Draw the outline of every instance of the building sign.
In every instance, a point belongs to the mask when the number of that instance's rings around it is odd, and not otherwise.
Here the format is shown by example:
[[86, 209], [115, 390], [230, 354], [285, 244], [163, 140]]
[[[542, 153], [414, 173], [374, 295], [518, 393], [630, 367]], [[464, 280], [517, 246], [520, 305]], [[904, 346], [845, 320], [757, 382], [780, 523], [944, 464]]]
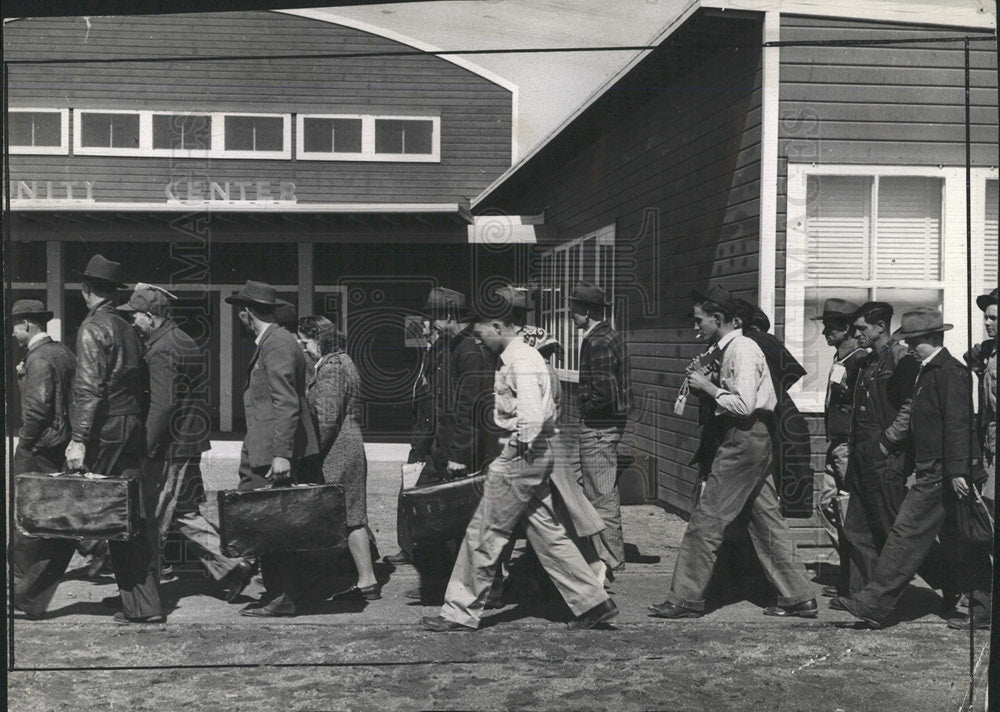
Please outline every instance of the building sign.
[[93, 195], [94, 181], [58, 181], [18, 180], [16, 192], [18, 200], [81, 200], [94, 201]]
[[170, 181], [165, 188], [168, 203], [200, 203], [253, 204], [292, 203], [297, 202], [294, 183], [287, 181], [273, 182], [266, 180], [251, 180], [218, 182], [185, 178], [181, 178]]

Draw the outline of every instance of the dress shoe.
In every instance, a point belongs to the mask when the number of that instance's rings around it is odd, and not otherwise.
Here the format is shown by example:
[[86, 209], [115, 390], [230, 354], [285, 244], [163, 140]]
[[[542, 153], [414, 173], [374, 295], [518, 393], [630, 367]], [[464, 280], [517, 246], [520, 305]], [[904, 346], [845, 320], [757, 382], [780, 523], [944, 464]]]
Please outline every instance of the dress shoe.
[[220, 582], [224, 593], [224, 598], [226, 602], [231, 603], [235, 601], [249, 584], [255, 572], [255, 567], [245, 561], [240, 561], [235, 568], [228, 573]]
[[664, 601], [663, 603], [649, 606], [648, 609], [653, 617], [671, 619], [694, 618], [702, 617], [704, 613], [700, 611], [696, 611], [685, 607], [674, 604], [669, 601]]
[[597, 626], [610, 620], [619, 614], [619, 610], [612, 600], [608, 599], [584, 613], [577, 618], [567, 623], [567, 628], [573, 630], [593, 629]]
[[444, 618], [439, 615], [431, 617], [422, 617], [421, 623], [425, 629], [435, 632], [472, 632], [478, 629], [457, 623]]
[[840, 607], [836, 610], [844, 610], [863, 622], [870, 628], [874, 630], [879, 630], [884, 627], [882, 622], [871, 617], [865, 615], [857, 610], [857, 604], [850, 598], [839, 597], [831, 600], [831, 607], [833, 607], [833, 601], [837, 601]]
[[160, 569], [160, 576], [159, 580], [162, 582], [169, 581], [176, 579], [176, 575], [173, 568], [170, 564], [162, 563]]
[[848, 595], [842, 590], [836, 586], [826, 585], [822, 587], [821, 592], [822, 596], [826, 597], [831, 598]]
[[790, 606], [783, 606], [777, 605], [768, 607], [764, 609], [763, 614], [776, 617], [787, 617], [816, 618], [818, 614], [818, 607], [815, 598]]
[[113, 620], [117, 625], [142, 624], [158, 624], [165, 623], [166, 619], [166, 615], [157, 615], [141, 617], [129, 617], [125, 615], [124, 610], [114, 613]]
[[484, 610], [498, 610], [503, 608], [507, 605], [504, 600], [502, 596], [498, 597], [492, 597], [487, 599], [484, 605]]
[[410, 564], [412, 559], [402, 550], [395, 554], [383, 556], [383, 562], [394, 565]]
[[24, 618], [28, 620], [35, 621], [42, 620], [44, 617], [44, 613], [38, 613], [27, 610], [20, 605], [15, 602], [14, 607], [18, 612], [22, 614]]
[[123, 602], [120, 595], [119, 595], [102, 598], [100, 602], [102, 606], [114, 610], [123, 610]]
[[421, 591], [419, 587], [415, 588], [409, 589], [404, 592], [404, 597], [415, 600], [421, 600], [422, 598]]
[[364, 587], [359, 587], [355, 585], [348, 589], [334, 594], [330, 600], [378, 600], [382, 598], [380, 585], [377, 583]]
[[[968, 617], [964, 617], [962, 618], [947, 620], [947, 626], [952, 629], [966, 631], [970, 628]], [[989, 630], [991, 626], [991, 619], [976, 618], [973, 624], [973, 628], [976, 630]]]
[[276, 603], [273, 601], [262, 606], [250, 604], [239, 611], [240, 615], [251, 617], [269, 618], [272, 617], [294, 617], [296, 614], [296, 609], [294, 605], [289, 602]]
[[828, 606], [831, 610], [846, 611], [848, 610], [844, 604], [842, 599], [848, 597], [841, 597], [837, 596], [830, 599]]

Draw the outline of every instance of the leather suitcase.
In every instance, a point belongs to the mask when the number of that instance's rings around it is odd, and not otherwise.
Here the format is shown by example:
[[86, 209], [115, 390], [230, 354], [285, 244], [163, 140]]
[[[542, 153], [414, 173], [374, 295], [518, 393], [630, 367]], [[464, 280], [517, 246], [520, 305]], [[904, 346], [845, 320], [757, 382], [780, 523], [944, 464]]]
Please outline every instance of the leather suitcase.
[[428, 546], [463, 537], [482, 496], [486, 475], [478, 474], [445, 482], [403, 490], [400, 495], [401, 506], [414, 548]]
[[226, 555], [235, 557], [284, 552], [323, 550], [346, 547], [346, 512], [343, 486], [322, 484], [257, 489], [248, 491], [228, 490], [217, 492], [220, 534], [223, 551]]
[[124, 541], [131, 539], [139, 529], [139, 482], [133, 478], [90, 478], [78, 473], [67, 473], [56, 475], [49, 473], [23, 473], [15, 476], [15, 519], [18, 530], [31, 537]]

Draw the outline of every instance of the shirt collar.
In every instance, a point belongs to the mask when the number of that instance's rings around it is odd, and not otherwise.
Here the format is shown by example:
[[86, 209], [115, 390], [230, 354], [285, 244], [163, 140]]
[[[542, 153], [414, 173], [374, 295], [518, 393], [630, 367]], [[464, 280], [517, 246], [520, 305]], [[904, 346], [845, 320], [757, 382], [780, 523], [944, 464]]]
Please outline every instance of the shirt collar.
[[581, 340], [581, 344], [583, 339], [586, 339], [589, 334], [600, 324], [604, 322], [600, 321], [595, 321], [589, 328], [585, 330], [583, 334]]
[[926, 366], [943, 350], [944, 346], [938, 346], [934, 351], [921, 361], [921, 368]]
[[500, 358], [505, 365], [509, 365], [514, 360], [518, 357], [518, 353], [524, 349], [535, 350], [530, 346], [521, 338], [519, 337], [512, 340], [501, 353]]
[[255, 344], [259, 346], [265, 335], [272, 328], [278, 326], [272, 323], [267, 325], [255, 338]]
[[49, 333], [44, 332], [39, 332], [30, 339], [27, 345], [27, 348], [29, 351], [39, 344], [45, 340], [50, 339]]
[[742, 335], [742, 332], [738, 329], [734, 329], [722, 337], [721, 337], [717, 343], [717, 348], [722, 349], [726, 347], [730, 342], [738, 336]]

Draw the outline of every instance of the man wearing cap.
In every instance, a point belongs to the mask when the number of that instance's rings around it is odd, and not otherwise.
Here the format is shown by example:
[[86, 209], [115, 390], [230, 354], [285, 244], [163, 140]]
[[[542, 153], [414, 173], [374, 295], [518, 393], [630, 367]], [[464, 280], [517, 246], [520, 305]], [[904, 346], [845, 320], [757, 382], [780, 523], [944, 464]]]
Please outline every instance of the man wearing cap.
[[749, 534], [765, 574], [778, 594], [777, 604], [764, 610], [765, 615], [815, 618], [818, 613], [813, 591], [787, 525], [782, 516], [772, 478], [772, 431], [777, 397], [764, 353], [752, 339], [742, 334], [734, 318], [739, 306], [728, 291], [720, 287], [713, 287], [705, 293], [693, 291], [695, 325], [702, 337], [721, 351], [718, 374], [707, 375], [700, 369], [691, 369], [687, 377], [690, 389], [715, 401], [714, 427], [716, 447], [705, 487], [695, 507], [682, 540], [667, 600], [649, 608], [653, 616], [671, 619], [701, 617], [705, 612], [705, 595], [711, 580], [726, 528], [749, 506]]
[[161, 546], [172, 526], [188, 542], [211, 577], [222, 585], [228, 601], [234, 600], [248, 583], [253, 573], [252, 565], [242, 560], [226, 557], [222, 554], [218, 530], [202, 515], [200, 508], [205, 502], [205, 491], [200, 466], [202, 453], [210, 449], [207, 405], [208, 371], [207, 352], [200, 349], [193, 339], [181, 329], [170, 315], [170, 303], [177, 298], [161, 286], [138, 283], [127, 303], [117, 308], [130, 317], [134, 327], [146, 345], [144, 355], [149, 381], [148, 410], [145, 423], [149, 473], [158, 493], [156, 516]]
[[[27, 351], [26, 357], [17, 367], [17, 377], [21, 398], [21, 425], [13, 462], [13, 475], [29, 472], [61, 472], [66, 446], [70, 438], [69, 409], [76, 358], [65, 345], [52, 339], [46, 332], [46, 324], [52, 315], [39, 300], [18, 300], [12, 308], [13, 335], [20, 346]], [[26, 537], [13, 527], [11, 558], [14, 576], [14, 606], [30, 617], [41, 617], [56, 585], [69, 564], [75, 549], [75, 543], [69, 540]]]
[[[274, 322], [274, 312], [278, 302], [272, 285], [248, 280], [238, 294], [226, 298], [226, 302], [239, 307], [238, 317], [245, 333], [255, 340], [256, 348], [251, 358], [243, 397], [247, 430], [241, 453], [239, 489], [243, 491], [307, 481], [313, 473], [303, 466], [303, 459], [318, 454], [317, 434], [305, 398], [306, 359], [296, 337]], [[241, 615], [256, 617], [294, 616], [306, 592], [302, 582], [307, 574], [303, 556], [295, 553], [260, 556], [261, 571], [266, 592], [259, 601], [248, 605], [240, 611]]]
[[908, 437], [913, 388], [920, 365], [904, 346], [892, 340], [890, 328], [894, 308], [886, 302], [867, 302], [852, 315], [859, 346], [870, 349], [863, 362], [855, 385], [846, 487], [850, 497], [843, 526], [850, 548], [849, 592], [852, 596], [865, 586], [906, 494], [906, 481], [912, 470], [911, 444]]
[[625, 568], [624, 540], [621, 519], [620, 499], [617, 482], [618, 470], [617, 452], [632, 404], [629, 355], [623, 338], [604, 318], [604, 309], [611, 305], [600, 287], [587, 282], [579, 282], [568, 301], [574, 325], [583, 332], [579, 363], [578, 401], [581, 419], [579, 430], [579, 453], [584, 491], [604, 520], [606, 526], [594, 539], [595, 549], [612, 573]]
[[121, 265], [96, 254], [82, 274], [82, 296], [89, 310], [78, 331], [76, 350], [77, 364], [70, 421], [72, 438], [64, 453], [70, 470], [84, 470], [114, 477], [136, 477], [139, 483], [141, 520], [138, 532], [130, 541], [109, 542], [111, 558], [123, 607], [113, 617], [117, 623], [157, 623], [165, 620], [158, 590], [159, 559], [157, 527], [155, 517], [156, 489], [143, 472], [146, 456], [146, 443], [140, 405], [143, 397], [142, 347], [135, 332], [112, 305], [116, 289], [126, 287], [121, 278]]
[[821, 511], [836, 528], [840, 558], [841, 575], [835, 595], [847, 594], [849, 587], [849, 545], [843, 530], [843, 516], [838, 499], [846, 488], [845, 480], [848, 461], [854, 391], [861, 366], [868, 353], [858, 342], [853, 329], [853, 315], [860, 306], [844, 299], [830, 298], [825, 301], [822, 314], [811, 318], [815, 321], [822, 321], [824, 336], [828, 345], [836, 349], [828, 378], [825, 406], [825, 428], [828, 444], [823, 485], [820, 500]]
[[974, 346], [972, 350], [965, 354], [966, 365], [979, 376], [979, 415], [977, 421], [977, 428], [988, 479], [983, 489], [983, 497], [995, 501], [997, 410], [996, 406], [997, 388], [997, 320], [998, 288], [994, 288], [990, 293], [977, 296], [977, 306], [984, 312], [984, 324], [988, 339]]
[[510, 434], [499, 456], [489, 464], [482, 497], [464, 536], [439, 616], [422, 618], [423, 627], [435, 632], [476, 631], [495, 582], [503, 553], [518, 524], [523, 520], [528, 540], [576, 618], [568, 624], [573, 629], [590, 629], [613, 618], [618, 611], [553, 510], [550, 479], [554, 465], [553, 442], [556, 412], [548, 369], [539, 352], [525, 342], [510, 316], [509, 312], [495, 318], [481, 316], [474, 325], [479, 340], [499, 356], [499, 368], [495, 375], [495, 422]]
[[[951, 555], [947, 558], [945, 588], [946, 610], [950, 609], [948, 597], [957, 598], [957, 594], [970, 580], [973, 586], [970, 611], [979, 627], [989, 627], [990, 613], [989, 589], [991, 573], [988, 550], [972, 547], [964, 548], [958, 543], [954, 512], [960, 500], [971, 496], [970, 488], [981, 486], [982, 482], [972, 482], [979, 456], [976, 440], [971, 435], [972, 376], [970, 372], [943, 347], [943, 333], [953, 325], [943, 323], [941, 312], [932, 308], [918, 308], [904, 313], [894, 339], [905, 340], [920, 364], [907, 428], [914, 450], [915, 482], [906, 494], [881, 553], [865, 586], [849, 598], [834, 598], [830, 607], [845, 610], [874, 628], [881, 628], [907, 585], [926, 559], [938, 536]], [[968, 627], [966, 623], [954, 619], [949, 625], [959, 628]]]

